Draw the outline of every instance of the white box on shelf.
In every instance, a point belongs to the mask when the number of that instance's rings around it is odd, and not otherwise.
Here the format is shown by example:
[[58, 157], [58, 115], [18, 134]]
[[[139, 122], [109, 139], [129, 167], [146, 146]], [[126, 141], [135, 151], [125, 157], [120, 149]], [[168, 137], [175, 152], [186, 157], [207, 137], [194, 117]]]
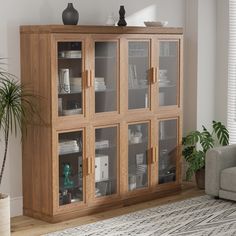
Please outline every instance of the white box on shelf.
[[95, 160], [95, 182], [99, 182], [101, 181], [108, 180], [109, 178], [109, 157], [106, 155], [96, 155]]

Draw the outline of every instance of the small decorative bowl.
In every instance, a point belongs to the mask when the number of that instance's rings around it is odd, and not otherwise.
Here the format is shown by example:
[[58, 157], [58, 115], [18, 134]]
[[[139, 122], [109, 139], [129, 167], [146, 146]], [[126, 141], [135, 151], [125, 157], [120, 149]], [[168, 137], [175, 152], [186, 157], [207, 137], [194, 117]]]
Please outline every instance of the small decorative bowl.
[[145, 26], [150, 27], [164, 27], [168, 25], [168, 21], [144, 21]]

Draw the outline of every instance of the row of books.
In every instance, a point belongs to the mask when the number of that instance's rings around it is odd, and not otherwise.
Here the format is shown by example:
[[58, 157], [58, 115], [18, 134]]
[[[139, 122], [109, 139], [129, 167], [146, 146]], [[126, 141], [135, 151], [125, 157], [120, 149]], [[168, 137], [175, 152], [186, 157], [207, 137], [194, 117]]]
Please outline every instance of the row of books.
[[95, 144], [95, 149], [99, 149], [108, 148], [109, 146], [109, 140], [103, 140], [99, 141], [96, 141]]
[[76, 152], [79, 152], [80, 150], [79, 146], [77, 142], [77, 140], [60, 140], [59, 145], [59, 153], [60, 155], [65, 154]]
[[106, 88], [105, 79], [102, 77], [95, 77], [95, 83], [94, 87], [95, 91], [102, 91], [106, 90]]

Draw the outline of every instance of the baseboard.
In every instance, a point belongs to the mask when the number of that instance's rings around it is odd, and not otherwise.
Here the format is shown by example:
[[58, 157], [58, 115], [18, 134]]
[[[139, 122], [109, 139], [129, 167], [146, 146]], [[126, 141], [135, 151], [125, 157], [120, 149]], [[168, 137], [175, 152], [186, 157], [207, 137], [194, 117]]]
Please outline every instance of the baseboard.
[[18, 216], [23, 214], [23, 198], [22, 196], [20, 197], [15, 197], [10, 199], [10, 213], [11, 217]]

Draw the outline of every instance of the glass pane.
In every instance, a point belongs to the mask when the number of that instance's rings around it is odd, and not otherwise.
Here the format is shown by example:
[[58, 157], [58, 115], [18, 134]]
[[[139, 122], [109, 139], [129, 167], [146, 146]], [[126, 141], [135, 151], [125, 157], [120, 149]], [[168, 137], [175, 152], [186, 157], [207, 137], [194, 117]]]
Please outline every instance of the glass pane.
[[159, 122], [159, 160], [158, 164], [159, 170], [159, 184], [161, 184], [174, 181], [176, 180], [176, 168], [177, 146], [177, 121], [175, 118], [174, 120], [170, 120], [162, 121]]
[[95, 112], [97, 113], [102, 112], [117, 111], [117, 42], [95, 42], [95, 76], [94, 80], [95, 80], [94, 84], [95, 94]]
[[82, 60], [82, 42], [58, 42], [58, 115], [63, 116], [74, 115], [83, 113], [83, 97], [82, 90], [83, 86], [82, 75], [82, 69], [83, 65]]
[[149, 42], [138, 42], [134, 42], [130, 41], [128, 44], [129, 49], [129, 54], [128, 77], [128, 88], [129, 86], [128, 108], [131, 109], [148, 108], [149, 106], [149, 86], [148, 71], [150, 67], [149, 62]]
[[59, 205], [69, 204], [74, 202], [83, 201], [83, 135], [81, 130], [76, 132], [65, 133], [59, 134], [59, 151], [58, 149], [59, 155]]
[[98, 197], [115, 194], [117, 191], [117, 127], [110, 127], [108, 128], [99, 128], [95, 130], [95, 187], [95, 196]]
[[179, 76], [178, 64], [179, 64], [178, 46], [178, 42], [170, 41], [161, 41], [160, 44], [159, 68], [159, 101], [159, 106], [162, 106], [177, 105], [177, 96], [178, 90], [177, 92], [177, 87]]
[[148, 186], [148, 145], [149, 147], [148, 139], [149, 135], [148, 134], [148, 126], [147, 122], [142, 124], [137, 124], [129, 125], [128, 130], [128, 139], [129, 143], [128, 152], [128, 187], [130, 191]]

